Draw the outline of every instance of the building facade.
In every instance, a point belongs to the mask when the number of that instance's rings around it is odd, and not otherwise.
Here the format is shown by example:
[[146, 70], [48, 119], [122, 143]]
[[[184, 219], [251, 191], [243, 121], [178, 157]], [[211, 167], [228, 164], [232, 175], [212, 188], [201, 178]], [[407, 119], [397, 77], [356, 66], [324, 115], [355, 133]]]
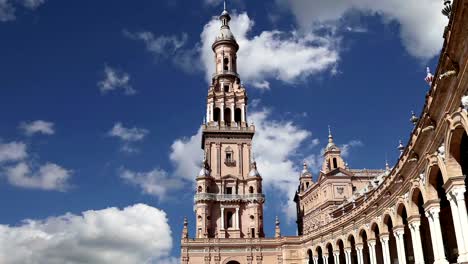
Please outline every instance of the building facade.
[[298, 179], [298, 188], [294, 196], [297, 207], [298, 236], [281, 236], [280, 222], [276, 220], [275, 237], [266, 238], [263, 231], [263, 202], [262, 178], [253, 159], [251, 150], [255, 127], [248, 124], [247, 93], [237, 72], [237, 52], [239, 47], [229, 27], [230, 16], [226, 10], [220, 15], [221, 31], [212, 45], [216, 66], [207, 97], [206, 121], [203, 125], [202, 147], [206, 155], [196, 179], [197, 186], [194, 202], [196, 221], [190, 228], [196, 228], [196, 238], [189, 238], [189, 224], [185, 220], [181, 243], [181, 263], [224, 264], [249, 264], [278, 263], [299, 264], [310, 263], [319, 264], [468, 263], [468, 195], [466, 191], [468, 165], [468, 0], [456, 0], [451, 4], [447, 3], [444, 12], [449, 18], [444, 34], [444, 43], [435, 75], [428, 74], [426, 80], [430, 86], [421, 115], [411, 117], [414, 125], [408, 144], [400, 146], [401, 155], [394, 167], [381, 170], [350, 169], [341, 156], [341, 150], [336, 146], [331, 132], [325, 149], [323, 165], [315, 183], [306, 163]]

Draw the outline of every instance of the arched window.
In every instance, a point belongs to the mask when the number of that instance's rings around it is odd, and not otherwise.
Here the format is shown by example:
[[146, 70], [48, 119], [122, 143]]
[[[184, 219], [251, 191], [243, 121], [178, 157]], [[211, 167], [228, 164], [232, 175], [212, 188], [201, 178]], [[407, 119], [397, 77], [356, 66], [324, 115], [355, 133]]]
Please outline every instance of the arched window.
[[254, 193], [254, 189], [251, 185], [249, 188], [249, 193], [252, 194]]
[[223, 62], [224, 64], [223, 70], [224, 69], [226, 71], [230, 70], [229, 69], [229, 59], [228, 58], [224, 58]]
[[229, 90], [229, 85], [224, 85], [224, 92], [229, 92], [230, 88]]
[[214, 120], [215, 122], [219, 122], [220, 120], [220, 108], [215, 108], [214, 111]]
[[231, 125], [231, 109], [229, 108], [225, 108], [224, 113], [224, 117], [226, 125], [229, 126]]
[[240, 108], [236, 108], [235, 111], [235, 122], [238, 124], [240, 124], [242, 116], [242, 110]]
[[309, 188], [309, 182], [306, 182], [306, 189]]
[[198, 189], [198, 193], [201, 193], [203, 190], [202, 186], [199, 186]]
[[337, 159], [335, 158], [333, 158], [333, 168], [337, 168], [338, 167], [337, 164]]
[[227, 212], [227, 228], [232, 228], [233, 226], [233, 213], [231, 212]]

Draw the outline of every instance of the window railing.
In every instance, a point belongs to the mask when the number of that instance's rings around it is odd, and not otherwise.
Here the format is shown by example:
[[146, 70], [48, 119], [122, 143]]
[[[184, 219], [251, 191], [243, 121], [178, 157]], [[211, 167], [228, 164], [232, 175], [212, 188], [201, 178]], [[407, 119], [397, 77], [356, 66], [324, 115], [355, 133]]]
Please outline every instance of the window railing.
[[200, 194], [196, 194], [194, 198], [195, 202], [200, 201], [256, 201], [264, 201], [265, 197], [263, 194], [247, 194], [243, 195], [237, 194], [216, 194], [206, 193], [202, 193]]

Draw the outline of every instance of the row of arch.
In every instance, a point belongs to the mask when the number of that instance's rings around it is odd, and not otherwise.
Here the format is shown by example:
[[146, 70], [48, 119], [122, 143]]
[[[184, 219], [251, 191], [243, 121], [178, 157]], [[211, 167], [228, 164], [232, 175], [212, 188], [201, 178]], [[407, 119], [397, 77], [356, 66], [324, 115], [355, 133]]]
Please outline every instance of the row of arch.
[[229, 108], [225, 108], [224, 111], [223, 115], [221, 115], [221, 109], [217, 107], [215, 109], [214, 107], [213, 120], [215, 122], [225, 122], [226, 126], [230, 126], [233, 121], [237, 124], [241, 124], [239, 123], [242, 122], [242, 109], [240, 108], [236, 108], [233, 113], [231, 109]]
[[394, 206], [386, 210], [381, 216], [377, 217], [371, 222], [345, 236], [308, 248], [306, 254], [306, 263], [321, 264], [389, 264], [397, 263], [401, 264], [412, 263], [461, 263], [468, 262], [468, 196], [466, 191], [468, 170], [468, 119], [465, 111], [458, 123], [451, 123], [445, 148], [428, 157], [428, 166], [427, 170], [411, 182], [410, 191], [398, 199]]

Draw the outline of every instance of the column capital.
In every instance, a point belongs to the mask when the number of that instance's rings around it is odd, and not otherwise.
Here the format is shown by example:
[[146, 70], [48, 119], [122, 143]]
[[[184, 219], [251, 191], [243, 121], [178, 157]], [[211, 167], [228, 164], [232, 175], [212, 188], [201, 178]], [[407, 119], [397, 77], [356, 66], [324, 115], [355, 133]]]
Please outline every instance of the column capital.
[[443, 188], [445, 189], [447, 193], [451, 191], [453, 188], [457, 188], [462, 187], [464, 190], [465, 184], [465, 176], [452, 176], [443, 184]]
[[362, 243], [359, 243], [355, 245], [356, 249], [359, 250], [363, 250], [364, 246]]
[[438, 218], [440, 211], [440, 205], [438, 202], [437, 204], [433, 203], [434, 204], [430, 203], [425, 209], [425, 215], [430, 219]]
[[370, 246], [373, 247], [376, 245], [376, 239], [374, 238], [372, 239], [368, 239], [368, 241], [367, 241]]
[[393, 233], [395, 237], [395, 238], [399, 239], [403, 239], [404, 232], [405, 234], [404, 228], [397, 228], [399, 229], [395, 229], [394, 228]]
[[387, 233], [383, 233], [379, 235], [381, 241], [384, 240], [384, 241], [388, 241], [389, 239], [389, 234]]
[[450, 201], [464, 201], [465, 198], [464, 195], [466, 191], [466, 190], [465, 186], [458, 185], [450, 188], [447, 192], [447, 199]]
[[[440, 211], [440, 199], [433, 199], [431, 200], [430, 200], [425, 203], [424, 203], [423, 207], [426, 213], [431, 209], [434, 208], [438, 208]], [[426, 215], [427, 217], [427, 214]]]

